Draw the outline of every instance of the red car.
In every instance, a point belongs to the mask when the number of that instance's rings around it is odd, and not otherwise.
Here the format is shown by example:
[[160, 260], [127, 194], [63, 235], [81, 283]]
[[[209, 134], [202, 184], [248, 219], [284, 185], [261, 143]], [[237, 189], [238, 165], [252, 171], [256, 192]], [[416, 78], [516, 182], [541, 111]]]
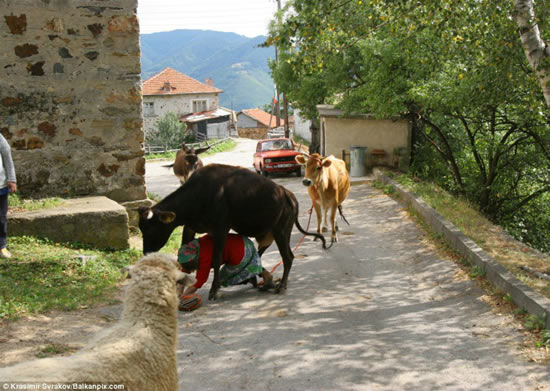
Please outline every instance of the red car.
[[297, 176], [301, 176], [301, 167], [295, 160], [295, 156], [300, 154], [295, 148], [293, 142], [287, 138], [276, 138], [270, 139], [260, 140], [257, 145], [253, 163], [256, 172], [260, 173], [267, 177], [269, 173], [296, 173]]

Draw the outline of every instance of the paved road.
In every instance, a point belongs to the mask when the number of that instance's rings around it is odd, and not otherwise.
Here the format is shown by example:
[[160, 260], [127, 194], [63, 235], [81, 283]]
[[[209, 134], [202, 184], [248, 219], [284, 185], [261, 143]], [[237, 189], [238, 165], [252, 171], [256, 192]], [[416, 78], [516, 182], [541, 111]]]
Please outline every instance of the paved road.
[[[193, 312], [180, 314], [178, 359], [180, 364], [180, 390], [328, 390], [550, 390], [550, 368], [528, 361], [519, 354], [521, 335], [510, 317], [496, 314], [483, 300], [484, 293], [470, 280], [462, 279], [455, 264], [435, 253], [423, 239], [423, 235], [397, 202], [367, 184], [353, 185], [344, 207], [350, 226], [343, 226], [339, 242], [330, 250], [322, 250], [320, 243], [307, 239], [298, 247], [286, 294], [261, 293], [247, 285], [222, 289], [222, 298], [212, 302], [207, 301], [209, 282], [197, 292], [203, 297], [203, 306]], [[214, 156], [207, 160], [250, 166], [254, 142], [244, 141], [239, 146], [239, 154]], [[307, 223], [308, 196], [298, 178], [274, 179], [295, 192], [302, 207], [300, 221], [304, 227]], [[154, 188], [163, 181], [154, 174], [158, 171], [147, 164], [149, 190], [163, 194], [168, 190]], [[263, 256], [263, 264], [271, 269], [280, 259], [274, 244]], [[291, 245], [295, 246], [301, 237], [295, 229]]]

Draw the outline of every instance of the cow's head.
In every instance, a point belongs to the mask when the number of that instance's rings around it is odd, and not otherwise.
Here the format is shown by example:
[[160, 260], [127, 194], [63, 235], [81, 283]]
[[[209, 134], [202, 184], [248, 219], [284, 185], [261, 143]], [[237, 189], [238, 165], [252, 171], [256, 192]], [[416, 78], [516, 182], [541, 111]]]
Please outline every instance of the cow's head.
[[143, 252], [146, 254], [160, 250], [167, 242], [171, 234], [178, 224], [175, 222], [176, 218], [176, 214], [172, 212], [158, 210], [153, 208], [143, 207], [138, 208], [139, 218], [139, 227], [142, 233], [143, 241]]
[[297, 155], [295, 159], [301, 165], [305, 166], [305, 171], [304, 178], [302, 182], [304, 186], [308, 187], [314, 185], [318, 185], [322, 179], [323, 169], [329, 167], [332, 163], [330, 159], [324, 158], [320, 155], [317, 152], [309, 156], [303, 154], [301, 155]]

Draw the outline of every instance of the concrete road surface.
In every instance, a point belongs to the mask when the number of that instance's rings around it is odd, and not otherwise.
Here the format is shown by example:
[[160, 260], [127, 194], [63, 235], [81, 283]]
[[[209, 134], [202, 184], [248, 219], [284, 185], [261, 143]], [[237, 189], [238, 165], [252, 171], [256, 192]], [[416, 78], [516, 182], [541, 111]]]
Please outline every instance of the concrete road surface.
[[[500, 390], [550, 390], [550, 367], [527, 361], [520, 353], [521, 334], [511, 317], [497, 314], [483, 300], [484, 293], [470, 280], [462, 278], [455, 264], [435, 253], [398, 203], [367, 184], [358, 182], [354, 185], [344, 205], [345, 214], [351, 225], [347, 226], [340, 220], [340, 241], [329, 250], [323, 250], [320, 243], [306, 238], [297, 250], [286, 293], [260, 292], [249, 285], [221, 289], [222, 297], [216, 301], [207, 301], [211, 279], [197, 292], [203, 297], [203, 306], [190, 313], [180, 313], [178, 354], [180, 390], [252, 390]], [[274, 179], [294, 192], [301, 204], [300, 223], [306, 227], [310, 201], [298, 178], [279, 177]], [[223, 159], [250, 168], [255, 142], [241, 141], [238, 154], [208, 157], [209, 162]], [[165, 194], [168, 186], [154, 174], [158, 171], [147, 164], [149, 191]], [[272, 268], [281, 260], [274, 243], [261, 258], [265, 267]], [[292, 236], [292, 248], [302, 237], [296, 228]], [[275, 272], [276, 277], [282, 274], [281, 266]]]

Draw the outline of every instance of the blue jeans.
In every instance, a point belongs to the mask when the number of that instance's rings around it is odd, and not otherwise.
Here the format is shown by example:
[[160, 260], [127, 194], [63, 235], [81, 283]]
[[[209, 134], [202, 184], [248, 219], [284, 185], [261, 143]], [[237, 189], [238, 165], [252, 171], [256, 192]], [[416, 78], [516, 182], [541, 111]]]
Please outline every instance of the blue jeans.
[[8, 193], [0, 195], [0, 249], [4, 248], [6, 247], [7, 233], [7, 223], [8, 201]]

